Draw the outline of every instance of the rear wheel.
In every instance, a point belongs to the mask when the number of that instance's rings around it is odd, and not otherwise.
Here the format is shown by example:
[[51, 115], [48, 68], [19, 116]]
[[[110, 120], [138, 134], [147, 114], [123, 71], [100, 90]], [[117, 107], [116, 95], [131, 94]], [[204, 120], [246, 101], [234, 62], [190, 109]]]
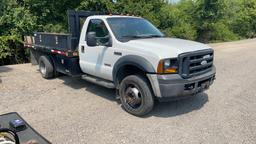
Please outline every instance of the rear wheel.
[[39, 69], [41, 74], [43, 78], [48, 79], [53, 78], [54, 76], [54, 68], [50, 60], [47, 56], [41, 56], [39, 59]]
[[142, 116], [150, 112], [152, 109], [154, 105], [154, 101], [151, 89], [146, 78], [142, 76], [138, 75], [130, 75], [123, 79], [120, 86], [120, 97], [123, 108], [128, 112], [134, 115], [138, 116]]

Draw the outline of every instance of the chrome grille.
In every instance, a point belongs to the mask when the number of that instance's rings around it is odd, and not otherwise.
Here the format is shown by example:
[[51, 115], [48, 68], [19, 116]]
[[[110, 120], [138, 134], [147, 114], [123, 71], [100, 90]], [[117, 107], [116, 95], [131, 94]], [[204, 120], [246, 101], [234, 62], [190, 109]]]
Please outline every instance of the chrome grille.
[[181, 66], [179, 71], [182, 77], [187, 78], [202, 74], [207, 72], [210, 71], [213, 66], [213, 64], [214, 54], [212, 49], [208, 50], [205, 50], [188, 53], [181, 54], [179, 57], [180, 65]]

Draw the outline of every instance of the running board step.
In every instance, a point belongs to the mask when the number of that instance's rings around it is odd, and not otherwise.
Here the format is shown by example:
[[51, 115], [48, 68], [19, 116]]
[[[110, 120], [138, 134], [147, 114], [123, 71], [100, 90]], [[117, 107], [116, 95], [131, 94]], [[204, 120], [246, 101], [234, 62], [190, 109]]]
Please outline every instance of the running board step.
[[98, 78], [93, 76], [87, 75], [82, 75], [82, 79], [95, 84], [102, 86], [107, 88], [114, 89], [115, 87], [114, 83], [111, 82], [103, 79]]

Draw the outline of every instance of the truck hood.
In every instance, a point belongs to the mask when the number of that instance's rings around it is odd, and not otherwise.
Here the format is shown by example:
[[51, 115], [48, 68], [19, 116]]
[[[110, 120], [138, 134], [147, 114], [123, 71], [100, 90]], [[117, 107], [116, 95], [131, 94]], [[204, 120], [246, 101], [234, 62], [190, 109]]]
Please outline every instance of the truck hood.
[[207, 45], [197, 42], [186, 40], [174, 38], [147, 38], [149, 39], [144, 39], [130, 40], [130, 41], [125, 43], [126, 46], [129, 47], [135, 51], [149, 53], [158, 55], [158, 57], [163, 58], [170, 58], [177, 57], [179, 54], [189, 52], [207, 49], [211, 48]]

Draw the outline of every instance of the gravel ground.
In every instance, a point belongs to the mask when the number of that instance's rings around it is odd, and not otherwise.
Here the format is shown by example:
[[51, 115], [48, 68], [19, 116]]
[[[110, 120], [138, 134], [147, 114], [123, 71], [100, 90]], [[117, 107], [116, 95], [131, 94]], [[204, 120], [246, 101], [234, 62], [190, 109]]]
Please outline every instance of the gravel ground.
[[186, 143], [190, 144], [207, 143], [221, 144], [224, 143], [251, 144], [256, 143], [256, 77], [255, 73], [256, 69], [256, 39], [227, 43], [213, 44], [215, 51], [215, 64], [217, 68], [217, 79], [211, 89], [206, 92], [195, 97], [179, 101], [164, 103], [157, 103], [153, 111], [147, 116], [143, 118], [136, 117], [124, 112], [118, 103], [114, 99], [115, 92], [79, 79], [65, 76], [50, 80], [43, 79], [35, 66], [28, 64], [5, 66], [0, 67], [0, 114], [16, 111], [22, 115], [32, 126], [53, 143], [63, 144], [68, 143], [83, 144], [87, 143], [91, 144], [98, 143], [118, 144], [127, 143], [141, 144], [145, 143], [154, 144]]

